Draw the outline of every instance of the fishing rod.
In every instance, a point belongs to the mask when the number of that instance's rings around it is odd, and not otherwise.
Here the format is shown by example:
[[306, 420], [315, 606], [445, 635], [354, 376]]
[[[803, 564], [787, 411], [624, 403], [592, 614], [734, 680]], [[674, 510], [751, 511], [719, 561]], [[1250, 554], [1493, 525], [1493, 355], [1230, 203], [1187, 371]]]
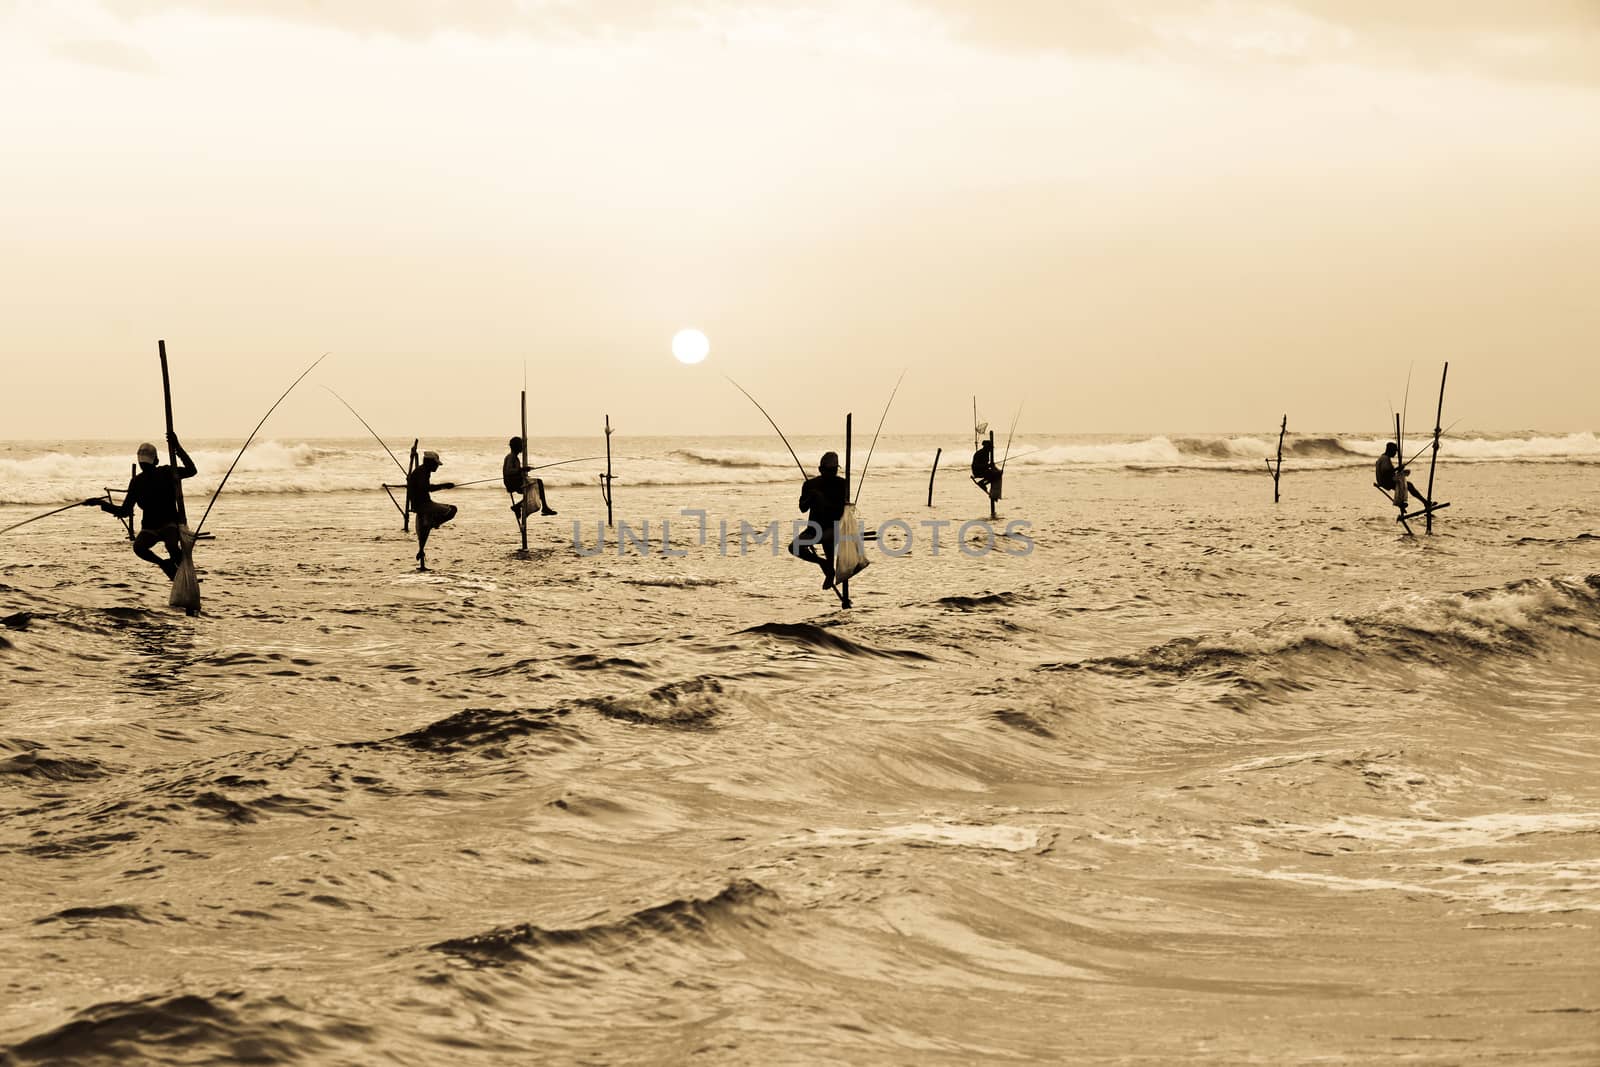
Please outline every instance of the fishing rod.
[[803, 478], [809, 480], [810, 476], [796, 454], [791, 444], [771, 416], [752, 395], [729, 376], [723, 376], [750, 400], [766, 418], [790, 452], [800, 471]]
[[899, 387], [907, 370], [903, 370], [897, 380], [881, 417], [857, 480], [855, 497], [851, 504], [858, 502], [861, 491], [874, 449], [883, 425]]
[[1006, 449], [1000, 467], [1002, 474], [1009, 457], [1009, 453], [1017, 424], [1020, 419], [1020, 414], [1023, 406], [1020, 402], [1008, 434]]
[[0, 535], [21, 527], [76, 507], [86, 506], [90, 503], [99, 503], [98, 497], [92, 501], [78, 501], [19, 522], [15, 523], [0, 530]]
[[[1423, 451], [1427, 451], [1432, 445], [1431, 438], [1428, 443], [1423, 446], [1414, 453], [1410, 459], [1405, 461], [1405, 466], [1409, 466], [1420, 456]], [[1459, 418], [1452, 423], [1450, 427], [1446, 427], [1440, 434], [1441, 437], [1448, 435], [1450, 430], [1462, 420]]]
[[328, 386], [323, 386], [326, 390], [343, 404], [363, 425], [391, 458], [403, 475], [407, 474], [406, 468], [382, 439], [348, 402]]
[[247, 438], [235, 459], [228, 469], [213, 494], [199, 522], [194, 529], [194, 536], [198, 538], [211, 509], [231, 474], [258, 432], [273, 412], [292, 391], [329, 353], [325, 351], [301, 373], [269, 408]]
[[[529, 472], [558, 466], [582, 462], [597, 461], [605, 457], [585, 457], [551, 462], [526, 468]], [[460, 488], [500, 480], [499, 476], [462, 482], [452, 483], [455, 488]]]
[[1404, 423], [1408, 420], [1409, 389], [1414, 368], [1414, 360], [1408, 363], [1408, 372], [1400, 416], [1400, 428], [1397, 432], [1397, 450], [1403, 454], [1402, 436]]

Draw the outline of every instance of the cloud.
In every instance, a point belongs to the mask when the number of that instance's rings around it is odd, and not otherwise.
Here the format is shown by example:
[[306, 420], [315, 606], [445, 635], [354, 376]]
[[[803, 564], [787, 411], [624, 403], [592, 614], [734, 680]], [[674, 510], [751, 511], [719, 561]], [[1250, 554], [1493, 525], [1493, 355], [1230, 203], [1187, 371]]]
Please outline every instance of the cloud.
[[1055, 51], [1078, 54], [1152, 53], [1167, 57], [1359, 62], [1425, 71], [1454, 71], [1491, 77], [1600, 84], [1600, 0], [1185, 0], [1154, 0], [1136, 5], [1105, 0], [909, 0], [942, 18], [957, 37], [983, 47], [1020, 51]]
[[1600, 2], [1589, 0], [1407, 0], [1403, 4], [1378, 0], [1281, 0], [1284, 5], [1350, 31], [1362, 47], [1391, 62], [1429, 69], [1448, 69], [1489, 76], [1600, 84]]
[[696, 21], [696, 13], [707, 5], [679, 0], [104, 0], [104, 9], [127, 20], [180, 12], [211, 16], [254, 18], [330, 28], [357, 34], [382, 34], [405, 38], [424, 38], [446, 32], [465, 32], [490, 37], [512, 32], [558, 35], [604, 36], [618, 33], [637, 32]]
[[51, 53], [59, 58], [114, 71], [119, 73], [152, 76], [158, 73], [158, 66], [149, 53], [138, 47], [106, 38], [92, 39], [75, 39], [53, 43], [50, 47]]

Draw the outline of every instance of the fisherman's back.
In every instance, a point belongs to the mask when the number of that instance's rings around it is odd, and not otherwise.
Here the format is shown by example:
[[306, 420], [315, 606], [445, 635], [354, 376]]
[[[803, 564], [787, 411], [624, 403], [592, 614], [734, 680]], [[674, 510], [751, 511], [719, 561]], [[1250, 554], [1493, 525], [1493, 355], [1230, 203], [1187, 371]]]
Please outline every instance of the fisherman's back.
[[1378, 486], [1382, 489], [1388, 491], [1393, 490], [1395, 483], [1395, 470], [1392, 462], [1387, 454], [1379, 457], [1375, 466], [1375, 479]]
[[842, 518], [848, 499], [848, 487], [844, 479], [836, 474], [821, 474], [804, 482], [799, 504], [800, 510], [807, 511], [811, 520], [828, 530]]
[[137, 506], [142, 512], [141, 527], [153, 529], [178, 523], [175, 486], [177, 479], [175, 469], [169, 465], [162, 465], [138, 472], [130, 482], [123, 506], [131, 517], [131, 508]]
[[507, 492], [513, 494], [521, 493], [524, 487], [524, 474], [520, 456], [513, 451], [504, 458], [502, 476], [503, 484]]
[[408, 491], [413, 511], [419, 510], [424, 506], [432, 503], [431, 496], [430, 471], [424, 466], [419, 466], [408, 475]]

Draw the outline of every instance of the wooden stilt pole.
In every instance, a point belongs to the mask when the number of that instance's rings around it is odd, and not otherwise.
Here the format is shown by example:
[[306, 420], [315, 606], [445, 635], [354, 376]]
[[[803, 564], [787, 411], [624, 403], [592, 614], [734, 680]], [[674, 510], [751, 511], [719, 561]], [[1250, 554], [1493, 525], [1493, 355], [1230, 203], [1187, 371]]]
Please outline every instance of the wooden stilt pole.
[[604, 497], [607, 508], [607, 528], [613, 527], [614, 523], [612, 490], [613, 484], [611, 445], [611, 436], [613, 432], [608, 413], [605, 417], [606, 471], [604, 482]]
[[933, 504], [934, 483], [940, 458], [942, 454], [942, 446], [936, 450], [936, 454], [930, 474], [927, 506], [932, 508]]
[[[990, 521], [997, 520], [996, 502], [1000, 489], [992, 475], [987, 490], [990, 507]], [[994, 433], [991, 429], [988, 436], [988, 440], [990, 447], [990, 461], [992, 469], [992, 458], [994, 447]]]
[[[844, 474], [846, 487], [845, 492], [846, 502], [851, 499], [852, 420], [852, 414], [847, 413], [845, 432], [845, 463]], [[849, 595], [849, 582], [847, 577], [840, 585], [840, 599], [841, 607], [847, 609], [851, 607], [851, 603]], [[839, 546], [835, 544], [835, 554], [839, 551]]]
[[[193, 551], [195, 540], [188, 527], [181, 479], [174, 478], [173, 487], [179, 526], [179, 542], [181, 554], [172, 582], [168, 606], [182, 608], [188, 616], [198, 615], [200, 608], [198, 578], [193, 561]], [[158, 350], [162, 373], [166, 428], [168, 439], [169, 464], [175, 469], [177, 448], [172, 444], [175, 435], [168, 363], [164, 340], [158, 340]]]
[[1436, 424], [1433, 437], [1425, 504], [1429, 509], [1425, 517], [1425, 531], [1431, 535], [1433, 519], [1433, 499], [1434, 477], [1441, 430], [1443, 397], [1448, 373], [1448, 361], [1445, 361], [1443, 370], [1436, 414]]
[[1280, 429], [1280, 436], [1278, 444], [1276, 467], [1271, 461], [1267, 461], [1267, 465], [1273, 476], [1274, 482], [1274, 504], [1278, 503], [1280, 499], [1279, 490], [1279, 480], [1281, 473], [1283, 443], [1286, 432], [1286, 424], [1287, 418], [1285, 413]]
[[[164, 399], [166, 430], [168, 437], [169, 464], [176, 467], [176, 451], [172, 446], [170, 440], [174, 433], [174, 424], [168, 364], [164, 340], [158, 340], [158, 348], [162, 377]], [[181, 482], [175, 482], [175, 488], [177, 513], [181, 524], [186, 526], [187, 522]]]
[[410, 517], [413, 510], [410, 494], [410, 475], [417, 467], [419, 460], [419, 439], [414, 439], [408, 458], [407, 479], [405, 501], [405, 505], [403, 509], [403, 531], [410, 532]]
[[528, 551], [527, 520], [528, 439], [526, 401], [526, 388], [520, 393], [521, 439], [522, 446], [520, 457], [521, 476], [519, 482], [521, 492], [517, 513], [521, 544], [521, 550], [524, 554]]
[[[135, 539], [134, 523], [131, 513], [126, 520], [118, 519], [125, 525], [128, 537], [131, 543]], [[130, 464], [130, 483], [137, 474], [138, 470], [137, 463]], [[112, 491], [108, 488], [107, 493], [108, 500], [112, 500]]]

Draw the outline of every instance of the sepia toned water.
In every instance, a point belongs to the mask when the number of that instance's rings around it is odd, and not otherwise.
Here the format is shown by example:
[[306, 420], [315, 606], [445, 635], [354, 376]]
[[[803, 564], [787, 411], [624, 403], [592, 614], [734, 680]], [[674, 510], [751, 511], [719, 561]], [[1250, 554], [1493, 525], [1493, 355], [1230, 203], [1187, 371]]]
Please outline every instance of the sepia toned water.
[[[166, 607], [167, 585], [99, 511], [68, 511], [0, 539], [0, 1063], [971, 1063], [1595, 1063], [1600, 1053], [1600, 509], [1593, 435], [1525, 436], [1463, 443], [1441, 461], [1437, 534], [1406, 539], [1371, 483], [1369, 441], [1327, 437], [1290, 454], [1276, 506], [1262, 439], [1039, 439], [1009, 468], [994, 550], [986, 552], [986, 500], [966, 481], [964, 443], [953, 440], [926, 505], [933, 439], [885, 438], [860, 498], [863, 516], [885, 539], [841, 612], [814, 569], [738, 537], [792, 519], [799, 473], [772, 440], [618, 442], [616, 504], [637, 541], [595, 552], [604, 513], [593, 463], [549, 472], [556, 517], [532, 524], [527, 559], [497, 484], [455, 492], [460, 517], [433, 536], [426, 575], [377, 480], [398, 473], [374, 445], [270, 441], [221, 496], [197, 552], [205, 611], [193, 619]], [[132, 443], [0, 447], [0, 527], [125, 479]], [[497, 441], [445, 442], [443, 480], [497, 476]], [[202, 501], [238, 445], [195, 447]], [[592, 455], [597, 442], [542, 442], [547, 456]], [[807, 463], [833, 441], [796, 441]]]

